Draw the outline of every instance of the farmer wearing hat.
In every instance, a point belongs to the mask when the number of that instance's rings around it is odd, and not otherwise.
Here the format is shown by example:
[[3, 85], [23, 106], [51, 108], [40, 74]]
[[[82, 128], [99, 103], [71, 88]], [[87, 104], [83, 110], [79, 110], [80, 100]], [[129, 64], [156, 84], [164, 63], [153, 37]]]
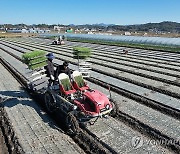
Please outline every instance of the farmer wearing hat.
[[47, 59], [47, 66], [45, 66], [45, 68], [47, 76], [47, 77], [51, 78], [47, 81], [49, 81], [49, 85], [48, 83], [49, 87], [53, 82], [55, 78], [54, 75], [55, 75], [54, 66], [52, 60], [53, 62], [54, 57], [53, 53], [49, 53], [46, 55]]

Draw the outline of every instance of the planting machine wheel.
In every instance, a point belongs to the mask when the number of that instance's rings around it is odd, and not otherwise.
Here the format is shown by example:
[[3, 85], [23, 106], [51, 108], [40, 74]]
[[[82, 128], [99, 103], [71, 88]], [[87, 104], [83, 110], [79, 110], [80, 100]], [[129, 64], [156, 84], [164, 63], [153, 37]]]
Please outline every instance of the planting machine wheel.
[[80, 130], [78, 122], [76, 118], [72, 113], [68, 113], [66, 119], [66, 124], [69, 130], [68, 129], [68, 133], [72, 135], [77, 135], [75, 134], [79, 133], [79, 128]]
[[111, 112], [110, 111], [110, 116], [115, 117], [117, 116], [118, 108], [118, 106], [116, 102], [113, 102], [111, 99], [111, 101], [113, 108]]
[[56, 109], [56, 103], [54, 101], [53, 97], [50, 93], [46, 92], [48, 93], [45, 93], [45, 104], [46, 108], [49, 113], [53, 113]]

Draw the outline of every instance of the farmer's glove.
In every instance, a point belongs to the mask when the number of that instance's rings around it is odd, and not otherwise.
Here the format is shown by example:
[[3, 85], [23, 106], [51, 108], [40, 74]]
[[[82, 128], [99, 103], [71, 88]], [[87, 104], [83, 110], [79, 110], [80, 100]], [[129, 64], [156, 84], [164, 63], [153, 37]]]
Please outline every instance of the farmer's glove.
[[50, 75], [51, 80], [54, 80], [54, 76], [52, 75]]

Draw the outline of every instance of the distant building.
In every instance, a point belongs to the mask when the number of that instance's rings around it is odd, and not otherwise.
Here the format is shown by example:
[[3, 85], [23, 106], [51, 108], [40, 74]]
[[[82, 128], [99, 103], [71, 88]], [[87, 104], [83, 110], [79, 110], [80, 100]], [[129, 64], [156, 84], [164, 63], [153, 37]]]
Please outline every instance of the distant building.
[[125, 32], [124, 35], [129, 36], [132, 34], [129, 32]]
[[45, 33], [50, 33], [52, 31], [50, 30], [45, 30]]
[[73, 31], [73, 29], [69, 29], [65, 31], [68, 33], [72, 33]]
[[26, 29], [22, 29], [21, 32], [22, 33], [28, 33], [30, 32]]
[[21, 30], [7, 30], [8, 33], [21, 33], [23, 31]]
[[56, 31], [60, 32], [62, 28], [63, 30], [64, 28], [65, 27], [56, 26], [54, 26], [54, 31]]
[[43, 30], [39, 30], [41, 29], [37, 30], [37, 33], [45, 33], [45, 31]]
[[90, 31], [86, 34], [95, 34], [91, 31]]
[[28, 29], [22, 28], [24, 29], [13, 29], [7, 30], [7, 32], [12, 33], [48, 33], [51, 31], [47, 29], [48, 30], [44, 30], [37, 28], [32, 28]]
[[147, 36], [147, 33], [145, 31], [144, 36]]
[[29, 29], [29, 33], [37, 33], [37, 31], [33, 29]]

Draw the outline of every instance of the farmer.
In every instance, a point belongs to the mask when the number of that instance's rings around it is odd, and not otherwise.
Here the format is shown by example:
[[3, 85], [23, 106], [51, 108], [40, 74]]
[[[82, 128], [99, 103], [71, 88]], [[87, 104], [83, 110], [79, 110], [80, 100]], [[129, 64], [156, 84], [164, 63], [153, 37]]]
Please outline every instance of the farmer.
[[69, 65], [67, 61], [65, 61], [64, 60], [63, 65], [59, 65], [57, 68], [56, 75], [55, 73], [55, 77], [57, 80], [60, 73], [64, 73], [68, 75], [71, 80], [71, 71], [68, 66]]
[[47, 77], [51, 78], [47, 81], [49, 81], [49, 85], [48, 83], [49, 87], [53, 82], [55, 78], [55, 74], [53, 62], [52, 62], [54, 58], [54, 57], [53, 53], [49, 53], [46, 55], [47, 59], [47, 66], [45, 66], [45, 68], [47, 76]]
[[65, 40], [65, 36], [63, 34], [62, 39], [63, 40]]
[[62, 36], [59, 36], [58, 41], [61, 42], [62, 40]]
[[128, 54], [128, 50], [123, 49], [124, 54]]

